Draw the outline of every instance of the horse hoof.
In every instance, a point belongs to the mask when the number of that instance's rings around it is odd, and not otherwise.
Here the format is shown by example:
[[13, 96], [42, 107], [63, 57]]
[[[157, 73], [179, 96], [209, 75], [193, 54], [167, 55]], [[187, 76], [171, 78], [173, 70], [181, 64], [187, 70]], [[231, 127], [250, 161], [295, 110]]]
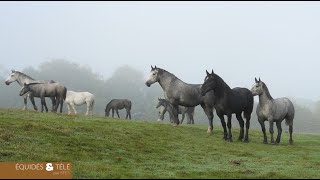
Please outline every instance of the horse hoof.
[[230, 137], [229, 142], [233, 142], [233, 139], [231, 138]]
[[290, 143], [288, 144], [293, 145], [293, 141], [292, 140], [288, 142]]
[[249, 140], [247, 139], [244, 140], [245, 143], [249, 143]]
[[268, 144], [268, 142], [267, 141], [263, 141], [263, 144]]
[[238, 141], [242, 142], [242, 138], [238, 138]]

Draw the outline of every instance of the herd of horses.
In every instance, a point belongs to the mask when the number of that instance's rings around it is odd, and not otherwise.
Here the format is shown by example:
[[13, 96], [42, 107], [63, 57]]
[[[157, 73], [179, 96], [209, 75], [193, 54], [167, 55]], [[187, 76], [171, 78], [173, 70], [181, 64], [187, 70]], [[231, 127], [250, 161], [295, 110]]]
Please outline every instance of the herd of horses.
[[[271, 144], [280, 144], [282, 129], [281, 124], [284, 119], [289, 128], [290, 135], [289, 144], [292, 144], [293, 121], [295, 112], [292, 102], [287, 98], [281, 98], [273, 99], [265, 83], [255, 78], [255, 82], [251, 89], [237, 87], [231, 89], [223, 79], [212, 71], [210, 74], [207, 70], [203, 84], [188, 84], [181, 80], [173, 74], [161, 68], [151, 66], [151, 73], [145, 83], [148, 87], [157, 82], [159, 83], [164, 93], [164, 99], [158, 98], [158, 103], [155, 108], [160, 107], [158, 122], [164, 120], [164, 113], [168, 112], [171, 121], [175, 127], [183, 122], [186, 113], [188, 116], [188, 124], [194, 124], [194, 111], [196, 106], [200, 105], [204, 111], [209, 121], [208, 133], [212, 133], [213, 125], [214, 110], [220, 119], [223, 130], [223, 139], [231, 142], [233, 141], [231, 129], [232, 127], [231, 120], [234, 113], [240, 125], [240, 133], [238, 139], [240, 141], [249, 142], [249, 135], [250, 121], [254, 103], [254, 96], [259, 96], [259, 103], [256, 110], [258, 118], [264, 137], [263, 143], [268, 144], [264, 121], [269, 121], [269, 131], [271, 135]], [[95, 96], [88, 92], [77, 92], [68, 90], [65, 86], [60, 83], [53, 81], [35, 80], [29, 76], [21, 72], [12, 70], [12, 72], [5, 82], [8, 85], [15, 81], [22, 87], [20, 94], [24, 99], [24, 109], [26, 109], [28, 95], [33, 105], [35, 110], [38, 110], [34, 102], [34, 97], [41, 97], [41, 112], [43, 112], [43, 106], [48, 111], [45, 101], [45, 97], [50, 97], [52, 101], [52, 111], [56, 113], [60, 103], [60, 112], [62, 112], [63, 100], [68, 104], [68, 114], [71, 114], [71, 107], [77, 115], [75, 105], [79, 106], [85, 103], [87, 104], [87, 110], [86, 115], [92, 114]], [[112, 109], [112, 117], [114, 117], [114, 110], [120, 119], [118, 110], [125, 109], [127, 113], [126, 118], [131, 119], [131, 110], [132, 102], [127, 99], [113, 99], [106, 105], [105, 112], [105, 116], [109, 116]], [[273, 127], [275, 121], [278, 130], [278, 134], [275, 142], [273, 136], [274, 132]], [[178, 115], [182, 113], [182, 118], [180, 123]], [[224, 116], [227, 116], [227, 124], [225, 121]], [[244, 125], [246, 129], [244, 132]]]
[[[184, 82], [173, 74], [161, 68], [151, 66], [151, 71], [149, 76], [145, 83], [148, 87], [157, 82], [158, 82], [164, 92], [164, 96], [168, 103], [164, 103], [160, 98], [158, 105], [163, 104], [171, 115], [170, 116], [176, 126], [180, 123], [178, 118], [179, 106], [182, 106], [191, 108], [200, 105], [203, 109], [209, 120], [209, 126], [207, 132], [211, 133], [213, 129], [213, 113], [215, 108], [217, 116], [220, 118], [224, 132], [223, 136], [224, 140], [233, 142], [231, 130], [232, 126], [231, 122], [232, 114], [235, 114], [240, 126], [240, 132], [238, 140], [246, 142], [249, 142], [249, 131], [251, 114], [253, 110], [254, 100], [253, 96], [259, 96], [259, 103], [256, 110], [259, 122], [261, 126], [264, 137], [264, 143], [268, 143], [264, 121], [268, 121], [270, 125], [269, 127], [269, 131], [271, 135], [271, 144], [279, 144], [280, 142], [282, 130], [281, 124], [284, 119], [289, 128], [290, 137], [289, 140], [289, 144], [293, 143], [292, 137], [293, 127], [293, 121], [295, 112], [293, 104], [288, 98], [281, 98], [273, 99], [265, 83], [255, 78], [255, 82], [251, 89], [237, 87], [231, 89], [227, 83], [219, 76], [212, 71], [210, 74], [207, 70], [203, 84], [189, 84]], [[275, 121], [278, 130], [278, 134], [275, 142], [273, 136], [274, 132], [273, 127]], [[245, 124], [242, 117], [242, 113], [246, 120]], [[226, 124], [224, 116], [227, 116], [227, 124]], [[244, 133], [244, 123], [246, 126], [246, 130]]]
[[[63, 100], [67, 104], [68, 110], [68, 114], [71, 114], [73, 109], [75, 115], [77, 112], [75, 106], [80, 106], [86, 103], [87, 107], [86, 115], [92, 115], [95, 102], [95, 97], [92, 93], [88, 92], [77, 92], [69, 90], [62, 84], [58, 82], [51, 80], [36, 80], [29, 76], [23, 73], [18, 71], [13, 70], [6, 80], [4, 84], [9, 85], [13, 82], [17, 82], [21, 87], [20, 96], [23, 96], [24, 101], [24, 105], [23, 110], [27, 109], [27, 98], [29, 98], [33, 106], [36, 111], [39, 110], [35, 104], [34, 97], [37, 97], [41, 99], [41, 112], [43, 112], [45, 107], [46, 112], [49, 112], [46, 104], [45, 97], [49, 97], [52, 102], [52, 112], [57, 112], [59, 106], [60, 104], [60, 113], [62, 112], [63, 104]], [[127, 115], [131, 120], [131, 113], [130, 115], [131, 105], [131, 101], [126, 99], [113, 99], [107, 105], [105, 111], [106, 116], [109, 116], [109, 112], [112, 108], [112, 118], [115, 109], [117, 113], [119, 118], [118, 109], [126, 108], [128, 113]]]

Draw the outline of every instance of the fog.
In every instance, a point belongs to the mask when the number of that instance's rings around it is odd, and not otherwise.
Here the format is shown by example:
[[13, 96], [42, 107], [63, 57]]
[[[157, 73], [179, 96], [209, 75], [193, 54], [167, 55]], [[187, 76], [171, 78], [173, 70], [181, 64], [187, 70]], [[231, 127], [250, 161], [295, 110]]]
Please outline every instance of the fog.
[[[318, 72], [320, 55], [320, 25], [318, 21], [320, 17], [320, 2], [314, 2], [0, 2], [0, 50], [0, 75], [4, 80], [9, 74], [11, 69], [28, 72], [33, 77], [40, 79], [53, 79], [64, 83], [68, 87], [80, 90], [94, 91], [101, 99], [95, 113], [102, 115], [105, 104], [112, 98], [127, 96], [134, 99], [139, 105], [135, 112], [143, 112], [147, 111], [148, 115], [139, 116], [143, 119], [156, 119], [155, 98], [163, 95], [160, 87], [157, 83], [149, 89], [145, 89], [144, 81], [150, 72], [150, 65], [156, 65], [169, 71], [187, 83], [202, 83], [205, 76], [205, 70], [213, 70], [231, 87], [242, 87], [251, 88], [255, 77], [260, 77], [267, 85], [273, 98], [286, 96], [294, 100], [303, 109], [313, 113], [309, 119], [314, 119], [320, 97], [320, 89]], [[22, 107], [22, 98], [18, 96], [19, 88], [17, 84], [8, 86], [1, 83], [2, 98], [1, 107]], [[119, 89], [126, 87], [125, 83], [117, 83], [117, 71], [121, 73], [127, 79], [133, 77], [138, 91], [121, 93]], [[85, 76], [90, 76], [87, 81], [83, 81]], [[220, 121], [215, 117], [215, 123]], [[4, 106], [4, 99], [8, 100]], [[202, 121], [207, 122], [205, 116]], [[200, 107], [199, 112], [204, 113]], [[145, 102], [150, 100], [150, 105]], [[64, 61], [53, 61], [58, 59]], [[80, 81], [77, 85], [73, 83]], [[143, 107], [144, 103], [149, 105]], [[10, 98], [15, 93], [14, 97]]]

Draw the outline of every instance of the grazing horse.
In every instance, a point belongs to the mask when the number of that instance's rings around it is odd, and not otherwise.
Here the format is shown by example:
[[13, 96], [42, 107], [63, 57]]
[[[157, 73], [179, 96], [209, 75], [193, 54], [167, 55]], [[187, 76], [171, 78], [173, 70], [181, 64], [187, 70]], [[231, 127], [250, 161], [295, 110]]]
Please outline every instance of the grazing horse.
[[178, 107], [179, 105], [187, 107], [194, 107], [200, 104], [208, 118], [209, 122], [208, 133], [211, 133], [213, 128], [213, 116], [214, 106], [213, 108], [214, 100], [214, 96], [213, 91], [208, 92], [205, 96], [201, 96], [200, 90], [201, 84], [189, 84], [184, 82], [178, 78], [173, 74], [163, 69], [151, 66], [151, 72], [149, 78], [145, 81], [146, 86], [150, 87], [154, 83], [158, 82], [163, 90], [165, 95], [165, 99], [168, 100], [173, 107], [174, 118], [175, 125], [179, 125], [178, 114]]
[[[264, 121], [269, 121], [270, 127], [269, 131], [271, 135], [271, 144], [279, 144], [280, 142], [282, 130], [281, 124], [284, 119], [286, 120], [285, 122], [289, 127], [289, 131], [290, 135], [289, 144], [293, 144], [292, 136], [293, 128], [293, 121], [295, 113], [294, 105], [289, 99], [285, 97], [281, 98], [273, 99], [265, 83], [260, 80], [258, 81], [255, 77], [255, 83], [252, 88], [251, 91], [254, 96], [259, 95], [259, 103], [257, 107], [256, 111], [258, 118], [258, 120], [261, 126], [264, 137], [264, 143], [267, 144], [267, 139], [265, 126]], [[275, 122], [278, 130], [277, 140], [274, 142], [273, 132], [274, 134], [273, 126], [273, 122]]]
[[71, 114], [71, 106], [75, 114], [77, 114], [77, 112], [75, 108], [75, 105], [80, 106], [86, 103], [87, 107], [87, 110], [85, 115], [92, 115], [93, 113], [93, 108], [95, 101], [95, 97], [92, 93], [88, 92], [77, 92], [68, 90], [67, 93], [65, 101], [67, 105], [68, 109], [68, 114]]
[[[164, 117], [164, 115], [167, 111], [169, 112], [170, 122], [174, 122], [172, 120], [173, 115], [172, 112], [172, 107], [171, 105], [167, 100], [158, 98], [158, 103], [156, 107], [156, 108], [160, 107], [159, 112], [158, 122], [159, 121], [163, 121]], [[189, 122], [188, 120], [187, 124], [194, 124], [194, 118], [193, 120], [194, 112], [195, 107], [189, 107], [179, 106], [178, 110], [178, 114], [180, 114], [182, 115], [181, 124], [182, 124], [185, 117], [186, 112], [188, 116], [189, 118]], [[168, 110], [169, 109], [171, 110]]]
[[[6, 80], [5, 83], [6, 85], [10, 85], [11, 83], [15, 81], [22, 87], [23, 87], [24, 83], [28, 83], [27, 84], [34, 82], [45, 83], [53, 83], [56, 81], [50, 80], [51, 81], [43, 80], [35, 80], [31, 77], [23, 73], [18, 71], [12, 70], [12, 72]], [[30, 92], [29, 92], [24, 95], [23, 94], [24, 104], [23, 110], [26, 110], [27, 108], [27, 98], [28, 96], [33, 106], [36, 111], [38, 110], [36, 105], [35, 104], [34, 97], [39, 97], [35, 95]], [[52, 102], [52, 112], [54, 109], [55, 103], [55, 99], [53, 98], [51, 98]]]
[[[241, 88], [237, 87], [232, 89], [225, 83], [223, 79], [216, 74], [215, 75], [213, 69], [211, 74], [206, 71], [207, 75], [205, 79], [204, 83], [201, 88], [201, 94], [204, 95], [208, 92], [212, 90], [214, 91], [215, 101], [214, 105], [216, 112], [220, 119], [224, 130], [224, 139], [232, 142], [231, 123], [232, 114], [235, 113], [240, 125], [240, 134], [238, 140], [242, 141], [244, 134], [244, 121], [241, 115], [242, 111], [246, 120], [246, 131], [244, 141], [249, 143], [248, 130], [249, 132], [251, 113], [252, 113], [254, 101], [253, 96], [250, 90], [246, 88]], [[223, 116], [227, 114], [228, 120], [227, 124], [229, 133], [226, 129], [226, 124]]]
[[114, 112], [115, 110], [119, 118], [120, 118], [118, 110], [125, 108], [126, 110], [127, 115], [126, 116], [126, 120], [129, 116], [129, 119], [131, 119], [131, 108], [132, 104], [130, 100], [126, 99], [114, 99], [110, 101], [106, 106], [105, 112], [105, 116], [108, 117], [110, 113], [111, 108], [112, 110], [112, 116], [114, 119]]
[[41, 112], [43, 112], [43, 105], [45, 108], [47, 113], [48, 111], [48, 109], [46, 105], [45, 98], [46, 97], [50, 97], [56, 99], [56, 102], [54, 106], [54, 110], [56, 113], [59, 105], [60, 103], [60, 113], [62, 112], [63, 102], [66, 98], [66, 95], [67, 91], [66, 87], [59, 83], [49, 83], [51, 84], [45, 83], [37, 83], [33, 82], [33, 83], [26, 84], [26, 82], [23, 86], [20, 92], [20, 96], [21, 96], [29, 92], [31, 92], [33, 95], [41, 98]]

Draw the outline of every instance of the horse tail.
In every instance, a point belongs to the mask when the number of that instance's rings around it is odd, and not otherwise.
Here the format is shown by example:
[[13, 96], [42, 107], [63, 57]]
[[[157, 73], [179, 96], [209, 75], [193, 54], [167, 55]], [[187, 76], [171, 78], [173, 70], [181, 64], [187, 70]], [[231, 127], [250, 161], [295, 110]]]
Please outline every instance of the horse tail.
[[68, 88], [64, 87], [63, 98], [65, 101], [66, 99], [67, 89]]
[[248, 90], [247, 95], [247, 107], [244, 113], [245, 118], [248, 119], [249, 119], [253, 110], [254, 102], [254, 98], [250, 90]]
[[293, 125], [293, 121], [295, 113], [295, 111], [293, 103], [288, 99], [289, 106], [290, 106], [287, 114], [285, 118], [285, 123], [287, 126], [291, 126]]

